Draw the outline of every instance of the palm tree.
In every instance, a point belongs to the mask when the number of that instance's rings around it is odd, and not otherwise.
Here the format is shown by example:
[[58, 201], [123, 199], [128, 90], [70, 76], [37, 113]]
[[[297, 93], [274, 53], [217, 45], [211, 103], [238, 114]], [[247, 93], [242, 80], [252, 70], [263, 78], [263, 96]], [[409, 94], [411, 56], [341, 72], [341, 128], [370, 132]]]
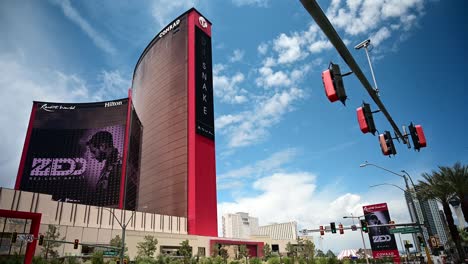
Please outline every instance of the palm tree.
[[[441, 173], [449, 185], [451, 189], [454, 193], [460, 200], [461, 204], [461, 208], [464, 216], [464, 220], [468, 223], [468, 166], [464, 165], [462, 166], [460, 162], [456, 162], [453, 167], [449, 167], [439, 166], [440, 173]], [[461, 218], [460, 221], [464, 221]]]
[[432, 171], [432, 173], [423, 173], [422, 175], [425, 181], [419, 181], [417, 191], [421, 199], [425, 200], [434, 199], [441, 203], [446, 218], [450, 233], [452, 238], [455, 243], [460, 259], [464, 260], [464, 252], [460, 242], [460, 237], [456, 226], [454, 223], [454, 219], [448, 201], [453, 198], [454, 194], [444, 175], [440, 172]]

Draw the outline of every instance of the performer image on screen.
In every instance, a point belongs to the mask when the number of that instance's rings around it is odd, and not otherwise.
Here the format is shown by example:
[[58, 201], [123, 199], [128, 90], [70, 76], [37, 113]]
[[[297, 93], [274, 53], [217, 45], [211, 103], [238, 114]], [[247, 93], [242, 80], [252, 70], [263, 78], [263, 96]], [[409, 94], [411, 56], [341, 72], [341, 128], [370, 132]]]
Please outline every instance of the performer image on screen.
[[96, 132], [87, 143], [90, 152], [93, 158], [100, 162], [104, 161], [104, 165], [100, 173], [95, 189], [96, 193], [92, 200], [95, 205], [106, 206], [116, 205], [118, 203], [121, 168], [122, 162], [117, 148], [114, 147], [112, 133], [105, 131]]

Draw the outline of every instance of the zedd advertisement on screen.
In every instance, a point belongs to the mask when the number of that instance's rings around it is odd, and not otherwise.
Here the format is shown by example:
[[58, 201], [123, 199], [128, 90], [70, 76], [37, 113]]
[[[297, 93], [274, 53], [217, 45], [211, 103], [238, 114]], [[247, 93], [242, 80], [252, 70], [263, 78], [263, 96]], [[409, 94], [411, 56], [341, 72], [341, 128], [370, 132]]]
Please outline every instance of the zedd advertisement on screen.
[[374, 258], [379, 258], [390, 257], [394, 258], [394, 260], [399, 262], [399, 254], [395, 238], [393, 234], [390, 234], [388, 226], [378, 226], [372, 227], [372, 225], [379, 225], [388, 224], [390, 220], [390, 217], [387, 205], [385, 202], [380, 204], [375, 204], [371, 205], [363, 206], [364, 215], [366, 221], [369, 226], [369, 238]]
[[34, 102], [30, 135], [27, 139], [27, 151], [20, 173], [19, 190], [51, 194], [54, 200], [101, 206], [118, 207], [121, 185], [124, 145], [125, 140], [128, 106], [128, 98], [113, 101], [96, 103], [66, 104], [62, 103]]

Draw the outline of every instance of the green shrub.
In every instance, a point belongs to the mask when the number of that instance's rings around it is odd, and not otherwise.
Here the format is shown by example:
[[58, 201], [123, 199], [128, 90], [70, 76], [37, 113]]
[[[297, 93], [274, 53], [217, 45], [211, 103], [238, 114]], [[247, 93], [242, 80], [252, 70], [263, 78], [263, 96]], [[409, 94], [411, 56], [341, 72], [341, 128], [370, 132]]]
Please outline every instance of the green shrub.
[[66, 261], [63, 263], [72, 264], [78, 264], [80, 263], [77, 257], [75, 256], [68, 256], [67, 258], [66, 256]]
[[269, 264], [280, 264], [280, 258], [278, 257], [270, 257], [267, 262]]
[[249, 262], [251, 264], [262, 264], [262, 260], [256, 257], [254, 257], [250, 259]]
[[48, 262], [41, 256], [39, 256], [35, 257], [37, 256], [33, 257], [32, 263], [35, 264], [48, 264]]
[[91, 263], [94, 264], [104, 264], [103, 256], [103, 252], [102, 251], [98, 251], [94, 253], [91, 258]]
[[283, 257], [282, 260], [283, 263], [286, 264], [293, 264], [292, 261], [293, 260], [289, 257]]

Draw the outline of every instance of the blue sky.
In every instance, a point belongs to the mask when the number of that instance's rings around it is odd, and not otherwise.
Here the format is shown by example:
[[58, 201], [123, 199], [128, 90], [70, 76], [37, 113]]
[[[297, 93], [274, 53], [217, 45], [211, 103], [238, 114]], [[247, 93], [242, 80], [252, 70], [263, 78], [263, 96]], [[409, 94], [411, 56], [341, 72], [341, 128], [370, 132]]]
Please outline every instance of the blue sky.
[[[344, 78], [349, 99], [346, 107], [338, 103], [330, 103], [325, 96], [320, 74], [332, 60], [346, 72], [347, 67], [298, 1], [247, 0], [213, 1], [63, 1], [52, 1], [0, 1], [0, 94], [4, 100], [0, 107], [0, 149], [0, 186], [13, 187], [30, 111], [32, 100], [71, 102], [97, 101], [125, 97], [136, 62], [149, 41], [172, 19], [194, 6], [213, 23], [213, 50], [218, 191], [218, 213], [245, 211], [259, 218], [261, 224], [296, 220], [301, 228], [316, 228], [334, 221], [349, 225], [351, 221], [342, 221], [342, 215], [362, 214], [362, 204], [388, 202], [392, 217], [398, 222], [409, 221], [408, 213], [401, 191], [393, 187], [368, 188], [372, 184], [389, 183], [405, 186], [400, 178], [373, 167], [360, 168], [359, 164], [368, 161], [398, 172], [404, 168], [416, 179], [440, 165], [452, 165], [457, 161], [468, 162], [468, 143], [462, 141], [466, 135], [467, 106], [463, 103], [468, 97], [464, 85], [468, 82], [466, 56], [468, 21], [464, 12], [468, 4], [464, 1], [453, 2], [412, 0], [404, 1], [319, 1], [370, 81], [371, 77], [364, 51], [354, 51], [353, 46], [370, 37], [374, 47], [371, 54], [382, 100], [398, 125], [408, 125], [411, 121], [424, 127], [429, 146], [418, 153], [397, 143], [398, 156], [389, 158], [382, 155], [376, 137], [360, 133], [355, 111], [363, 101], [372, 102], [354, 75]], [[358, 248], [361, 244], [357, 232], [347, 232], [344, 236], [328, 235], [317, 245], [326, 249]], [[375, 114], [378, 131], [391, 130], [381, 114]]]

